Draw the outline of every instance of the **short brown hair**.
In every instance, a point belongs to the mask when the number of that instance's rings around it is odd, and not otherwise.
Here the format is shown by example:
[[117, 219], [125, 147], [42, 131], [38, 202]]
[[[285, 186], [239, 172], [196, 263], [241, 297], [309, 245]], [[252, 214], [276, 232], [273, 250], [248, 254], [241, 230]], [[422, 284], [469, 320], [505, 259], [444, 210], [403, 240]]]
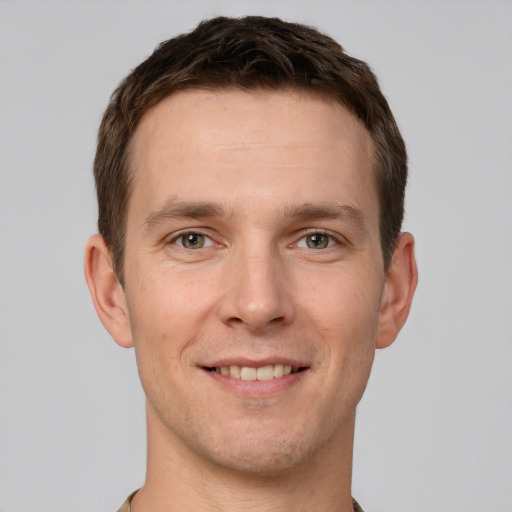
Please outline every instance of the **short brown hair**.
[[241, 18], [220, 17], [201, 22], [192, 32], [178, 36], [159, 45], [151, 55], [127, 76], [113, 93], [100, 126], [94, 168], [99, 210], [98, 227], [112, 253], [114, 267], [119, 280], [123, 283], [124, 250], [127, 207], [131, 189], [130, 142], [141, 118], [149, 109], [174, 92], [188, 88], [224, 89], [235, 88], [246, 90], [263, 89], [294, 89], [320, 94], [339, 101], [364, 123], [373, 140], [376, 178], [380, 212], [380, 236], [385, 270], [389, 265], [403, 221], [405, 188], [407, 177], [407, 158], [405, 146], [389, 106], [379, 87], [377, 79], [367, 64], [346, 54], [342, 47], [331, 38], [313, 28], [272, 18], [250, 16]]

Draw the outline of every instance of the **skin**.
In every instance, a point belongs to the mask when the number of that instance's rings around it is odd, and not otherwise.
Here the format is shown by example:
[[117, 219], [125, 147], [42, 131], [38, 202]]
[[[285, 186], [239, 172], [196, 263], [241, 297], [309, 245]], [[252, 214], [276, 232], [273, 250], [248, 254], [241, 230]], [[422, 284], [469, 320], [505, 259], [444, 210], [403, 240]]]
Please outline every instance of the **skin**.
[[[146, 114], [134, 136], [134, 179], [127, 217], [124, 290], [113, 273], [109, 249], [98, 234], [89, 239], [84, 270], [100, 319], [120, 346], [135, 347], [140, 377], [147, 398], [148, 462], [146, 483], [132, 502], [132, 511], [258, 510], [262, 511], [351, 510], [350, 485], [355, 408], [365, 389], [376, 349], [391, 345], [406, 319], [417, 279], [411, 234], [401, 234], [389, 271], [384, 271], [379, 234], [379, 209], [372, 166], [373, 142], [364, 127], [343, 105], [303, 93], [187, 90], [167, 98]], [[206, 370], [229, 363], [255, 367], [282, 362], [303, 368], [302, 372], [270, 381], [241, 381]]]

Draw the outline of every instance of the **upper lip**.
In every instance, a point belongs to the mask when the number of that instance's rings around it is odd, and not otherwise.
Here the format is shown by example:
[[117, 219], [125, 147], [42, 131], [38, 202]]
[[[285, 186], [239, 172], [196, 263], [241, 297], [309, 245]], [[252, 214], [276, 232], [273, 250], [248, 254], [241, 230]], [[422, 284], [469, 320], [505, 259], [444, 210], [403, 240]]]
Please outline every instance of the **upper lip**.
[[295, 368], [308, 368], [310, 365], [304, 361], [293, 358], [277, 356], [273, 356], [271, 357], [260, 358], [238, 357], [227, 357], [216, 360], [203, 365], [204, 368], [215, 368], [223, 366], [230, 366], [237, 365], [243, 367], [248, 367], [257, 368], [269, 365], [276, 365], [278, 364], [289, 365]]

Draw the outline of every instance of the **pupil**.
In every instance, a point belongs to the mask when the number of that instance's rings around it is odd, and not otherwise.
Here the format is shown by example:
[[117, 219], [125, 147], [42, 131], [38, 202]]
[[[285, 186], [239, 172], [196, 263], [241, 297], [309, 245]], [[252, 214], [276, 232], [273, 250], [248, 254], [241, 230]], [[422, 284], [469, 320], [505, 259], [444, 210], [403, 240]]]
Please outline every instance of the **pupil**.
[[319, 234], [315, 235], [311, 235], [308, 239], [308, 246], [311, 248], [323, 248], [327, 247], [328, 241], [327, 237], [324, 235]]
[[191, 233], [184, 237], [183, 242], [183, 243], [186, 248], [198, 248], [202, 247], [203, 243], [203, 239], [202, 235], [194, 233]]

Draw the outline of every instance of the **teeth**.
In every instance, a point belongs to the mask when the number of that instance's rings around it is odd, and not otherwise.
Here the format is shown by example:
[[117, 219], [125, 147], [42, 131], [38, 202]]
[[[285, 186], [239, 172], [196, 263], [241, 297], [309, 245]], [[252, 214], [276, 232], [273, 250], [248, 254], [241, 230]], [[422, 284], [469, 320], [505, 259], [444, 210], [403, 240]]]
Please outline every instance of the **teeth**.
[[257, 378], [257, 372], [256, 368], [246, 367], [242, 367], [241, 372], [241, 379], [244, 380], [256, 380]]
[[261, 367], [257, 369], [256, 374], [256, 379], [259, 380], [269, 380], [274, 378], [274, 367], [271, 365], [266, 365], [268, 366]]
[[270, 380], [274, 378], [279, 378], [299, 371], [298, 369], [294, 368], [290, 365], [277, 364], [275, 365], [268, 365], [256, 368], [250, 367], [242, 367], [238, 365], [224, 366], [215, 368], [215, 371], [225, 376], [230, 376], [233, 378], [239, 378], [243, 380]]
[[237, 365], [231, 365], [229, 368], [229, 373], [231, 377], [236, 378], [241, 378], [241, 367]]

